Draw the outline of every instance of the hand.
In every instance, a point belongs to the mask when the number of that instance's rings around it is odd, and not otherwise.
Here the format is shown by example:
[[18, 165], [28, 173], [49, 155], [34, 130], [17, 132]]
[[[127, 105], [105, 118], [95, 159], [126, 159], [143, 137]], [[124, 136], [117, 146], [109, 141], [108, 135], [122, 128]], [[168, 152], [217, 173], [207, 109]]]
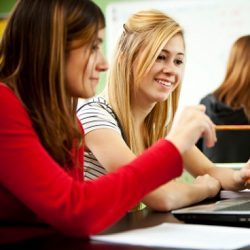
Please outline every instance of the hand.
[[205, 105], [196, 105], [198, 106], [186, 107], [182, 113], [175, 115], [172, 127], [166, 138], [172, 142], [179, 150], [182, 153], [194, 146], [200, 137], [204, 137], [206, 142], [206, 147], [213, 147], [217, 139], [216, 140], [215, 126], [208, 116], [205, 113]]
[[236, 188], [240, 190], [241, 189], [250, 189], [250, 159], [249, 159], [245, 166], [240, 170], [234, 172], [234, 176], [235, 184]]
[[216, 179], [207, 174], [204, 174], [206, 175], [196, 177], [195, 181], [194, 179], [194, 184], [201, 185], [203, 187], [205, 187], [205, 189], [207, 192], [207, 197], [211, 198], [217, 195], [221, 188], [220, 182]]

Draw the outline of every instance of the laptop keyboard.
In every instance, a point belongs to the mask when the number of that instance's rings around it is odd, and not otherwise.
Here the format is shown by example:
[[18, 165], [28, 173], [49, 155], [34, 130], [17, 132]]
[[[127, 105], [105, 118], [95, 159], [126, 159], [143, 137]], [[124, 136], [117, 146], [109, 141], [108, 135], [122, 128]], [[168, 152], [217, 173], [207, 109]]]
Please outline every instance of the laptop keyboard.
[[250, 202], [244, 202], [246, 203], [236, 204], [238, 205], [233, 205], [226, 207], [218, 209], [215, 210], [218, 211], [250, 211]]

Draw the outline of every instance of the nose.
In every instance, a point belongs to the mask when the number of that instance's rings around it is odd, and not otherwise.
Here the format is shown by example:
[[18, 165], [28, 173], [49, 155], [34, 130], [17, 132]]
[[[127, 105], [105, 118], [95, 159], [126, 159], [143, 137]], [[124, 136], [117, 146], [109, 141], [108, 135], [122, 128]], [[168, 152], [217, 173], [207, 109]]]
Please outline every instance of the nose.
[[163, 68], [163, 74], [165, 74], [168, 79], [169, 80], [175, 82], [176, 80], [177, 75], [176, 66], [173, 64], [175, 63], [169, 62], [165, 64]]
[[173, 62], [169, 61], [165, 63], [163, 67], [163, 73], [168, 74], [175, 74], [176, 72], [176, 67]]
[[100, 59], [100, 60], [97, 65], [97, 70], [101, 72], [104, 72], [108, 70], [108, 63], [106, 59], [102, 53]]

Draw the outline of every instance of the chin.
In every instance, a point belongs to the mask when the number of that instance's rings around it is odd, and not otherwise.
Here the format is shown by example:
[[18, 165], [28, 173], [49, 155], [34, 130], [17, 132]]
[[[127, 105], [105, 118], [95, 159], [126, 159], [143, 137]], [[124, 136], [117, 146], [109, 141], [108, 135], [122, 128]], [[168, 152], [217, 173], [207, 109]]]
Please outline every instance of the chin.
[[88, 99], [94, 96], [96, 94], [85, 94], [87, 93], [83, 94], [80, 96], [79, 97], [84, 99]]
[[85, 99], [91, 98], [92, 97], [96, 95], [96, 93], [95, 89], [85, 89], [87, 88], [83, 89], [80, 91], [79, 91], [78, 95], [79, 93], [78, 97]]
[[156, 98], [155, 99], [156, 102], [163, 102], [167, 100], [169, 96], [170, 95], [166, 96], [160, 96]]

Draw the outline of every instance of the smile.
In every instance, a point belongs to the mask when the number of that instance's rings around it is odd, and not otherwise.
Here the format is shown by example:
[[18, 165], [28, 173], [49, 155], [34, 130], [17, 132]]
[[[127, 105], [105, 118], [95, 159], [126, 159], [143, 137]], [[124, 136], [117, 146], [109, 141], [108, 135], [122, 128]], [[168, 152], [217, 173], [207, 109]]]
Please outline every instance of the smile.
[[168, 81], [160, 80], [156, 80], [156, 82], [162, 85], [167, 87], [171, 87], [172, 85], [172, 83]]

